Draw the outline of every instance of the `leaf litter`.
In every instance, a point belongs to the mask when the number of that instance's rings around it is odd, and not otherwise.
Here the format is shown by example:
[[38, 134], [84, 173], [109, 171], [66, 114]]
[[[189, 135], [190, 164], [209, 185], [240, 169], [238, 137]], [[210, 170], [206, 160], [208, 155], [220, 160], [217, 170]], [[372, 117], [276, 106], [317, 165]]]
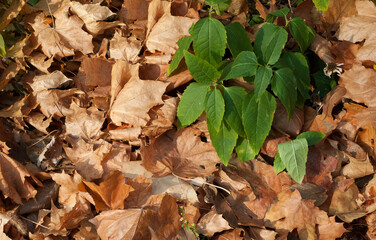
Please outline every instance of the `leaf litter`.
[[[376, 183], [375, 178], [375, 101], [373, 96], [375, 72], [374, 41], [375, 6], [370, 0], [330, 1], [327, 13], [319, 12], [306, 0], [294, 12], [316, 30], [317, 36], [311, 48], [326, 63], [343, 64], [344, 73], [339, 76], [339, 86], [331, 90], [323, 99], [295, 110], [290, 120], [286, 111], [279, 101], [271, 131], [257, 158], [246, 162], [240, 162], [234, 154], [227, 167], [222, 165], [211, 143], [204, 116], [187, 128], [177, 130], [176, 111], [181, 92], [192, 77], [184, 64], [179, 65], [173, 76], [167, 76], [168, 64], [178, 48], [177, 41], [182, 37], [189, 35], [189, 28], [205, 14], [201, 3], [191, 0], [173, 2], [158, 0], [112, 1], [89, 3], [65, 0], [41, 1], [33, 6], [21, 1], [13, 1], [2, 17], [0, 28], [7, 32], [13, 31], [21, 20], [29, 34], [15, 37], [7, 52], [8, 63], [4, 58], [0, 66], [1, 80], [0, 173], [1, 239], [195, 239], [198, 234], [216, 239], [268, 239], [298, 237], [302, 239], [350, 239], [359, 235], [375, 240]], [[325, 140], [309, 148], [305, 175], [302, 184], [295, 183], [286, 172], [276, 173], [270, 163], [276, 155], [278, 144], [286, 142], [307, 130], [317, 130], [326, 134]], [[249, 29], [247, 23], [239, 17], [253, 11], [245, 7], [245, 1], [233, 1], [228, 14], [216, 17], [223, 21], [237, 20]], [[269, 10], [258, 0], [255, 7], [264, 19], [268, 13], [281, 8], [272, 0]]]

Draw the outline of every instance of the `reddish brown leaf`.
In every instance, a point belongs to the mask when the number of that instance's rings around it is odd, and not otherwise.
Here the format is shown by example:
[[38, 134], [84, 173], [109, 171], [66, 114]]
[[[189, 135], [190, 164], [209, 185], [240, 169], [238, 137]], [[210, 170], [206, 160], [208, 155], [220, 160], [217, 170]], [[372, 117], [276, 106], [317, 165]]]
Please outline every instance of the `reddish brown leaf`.
[[209, 212], [202, 216], [200, 220], [197, 225], [196, 231], [201, 234], [211, 237], [216, 233], [223, 232], [221, 231], [232, 229], [229, 225], [227, 221], [223, 218], [222, 214], [217, 213], [215, 208], [213, 207]]

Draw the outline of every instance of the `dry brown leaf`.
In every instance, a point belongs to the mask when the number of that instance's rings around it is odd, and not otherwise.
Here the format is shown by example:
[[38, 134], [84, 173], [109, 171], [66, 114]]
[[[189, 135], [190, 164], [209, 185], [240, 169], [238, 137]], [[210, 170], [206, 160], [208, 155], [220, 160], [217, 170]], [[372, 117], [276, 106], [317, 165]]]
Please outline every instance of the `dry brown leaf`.
[[118, 21], [112, 22], [105, 21], [108, 19], [115, 16], [116, 14], [112, 12], [109, 8], [105, 6], [101, 6], [100, 3], [81, 4], [80, 2], [70, 1], [71, 11], [75, 13], [79, 17], [82, 19], [88, 32], [94, 35], [102, 34], [105, 30], [121, 25], [125, 25]]
[[[115, 61], [99, 57], [94, 57], [90, 58], [85, 56], [81, 65], [79, 74], [83, 74], [83, 79], [79, 79], [75, 80], [76, 86], [80, 89], [86, 91], [91, 90], [96, 87], [105, 87], [111, 85], [111, 80], [112, 68], [115, 62]], [[106, 94], [109, 95], [110, 91]]]
[[[253, 228], [249, 228], [248, 232], [250, 236], [251, 237], [255, 239], [272, 240], [278, 239], [280, 238], [276, 238], [277, 234], [277, 232], [270, 230], [260, 228], [252, 227]], [[283, 236], [281, 236], [281, 239], [283, 239]]]
[[272, 204], [267, 212], [265, 216], [265, 220], [270, 222], [271, 226], [278, 230], [284, 230], [291, 231], [297, 229], [299, 234], [307, 235], [306, 239], [317, 239], [317, 234], [315, 229], [317, 225], [321, 225], [330, 224], [329, 219], [326, 213], [318, 208], [314, 206], [313, 201], [311, 200], [302, 199], [300, 193], [296, 190], [292, 192], [290, 190], [286, 190], [278, 194], [278, 201]]
[[105, 178], [103, 182], [98, 185], [92, 182], [83, 181], [86, 187], [87, 187], [87, 191], [90, 193], [94, 200], [97, 212], [105, 210], [109, 210], [124, 209], [124, 200], [128, 197], [130, 192], [134, 190], [131, 186], [125, 183], [125, 178], [124, 174], [119, 171], [113, 171]]
[[4, 197], [12, 199], [16, 204], [22, 204], [22, 198], [28, 199], [33, 198], [37, 194], [37, 190], [33, 187], [32, 183], [42, 184], [21, 164], [13, 159], [3, 152], [0, 152], [0, 178], [2, 179], [0, 183], [0, 189]]
[[77, 240], [98, 240], [99, 238], [99, 237], [95, 229], [95, 226], [87, 220], [86, 220], [82, 222], [81, 222], [80, 226], [78, 230], [73, 236], [74, 239]]
[[222, 214], [217, 213], [215, 208], [213, 206], [212, 209], [207, 213], [201, 217], [196, 227], [196, 231], [201, 234], [211, 237], [216, 233], [223, 232], [221, 231], [232, 229], [232, 228], [228, 223], [223, 217]]
[[44, 14], [42, 13], [36, 16], [33, 23], [30, 24], [34, 30], [34, 34], [37, 38], [38, 43], [39, 43], [44, 54], [49, 58], [54, 57], [60, 58], [74, 55], [74, 50], [80, 51], [84, 54], [88, 54], [93, 52], [92, 36], [85, 32], [82, 28], [83, 24], [82, 20], [75, 15], [69, 16], [68, 14], [70, 1], [65, 0], [60, 8], [55, 13], [55, 25], [52, 27], [44, 22]]
[[207, 130], [202, 131], [194, 126], [182, 129], [178, 131], [172, 130], [166, 132], [148, 146], [143, 146], [141, 150], [143, 165], [147, 170], [153, 173], [153, 176], [158, 177], [164, 176], [173, 173], [181, 177], [203, 177], [208, 176], [217, 170], [217, 164], [221, 163], [214, 148], [210, 142], [205, 142], [201, 140], [201, 137], [209, 137]]
[[121, 143], [113, 142], [109, 152], [108, 153], [104, 155], [104, 158], [102, 162], [103, 170], [104, 172], [102, 177], [104, 178], [110, 173], [113, 171], [120, 170], [124, 167], [123, 166], [133, 158], [132, 156], [131, 147], [130, 145]]
[[45, 55], [41, 53], [37, 52], [33, 52], [28, 59], [29, 62], [40, 71], [48, 74], [49, 73], [48, 69], [51, 65], [53, 61], [53, 58], [49, 58]]
[[34, 127], [40, 131], [46, 134], [48, 134], [48, 133], [47, 129], [52, 121], [52, 118], [47, 118], [41, 113], [37, 112], [33, 112], [29, 114], [25, 120]]
[[153, 27], [149, 33], [146, 42], [146, 46], [150, 52], [154, 53], [155, 51], [159, 51], [165, 54], [174, 54], [178, 48], [177, 43], [178, 40], [183, 37], [189, 35], [188, 31], [191, 26], [196, 20], [186, 17], [174, 16], [168, 13], [163, 15]]
[[365, 40], [364, 44], [359, 50], [357, 56], [358, 60], [362, 61], [366, 60], [370, 60], [376, 63], [376, 56], [375, 52], [376, 48], [376, 36], [373, 30], [376, 26], [376, 7], [372, 1], [367, 1], [357, 0], [355, 4], [358, 14], [350, 17], [342, 18], [341, 22], [340, 27], [336, 34], [338, 39], [348, 41], [353, 43], [360, 42]]
[[109, 115], [111, 119], [115, 124], [119, 126], [123, 123], [131, 124], [134, 126], [145, 126], [150, 119], [148, 112], [152, 107], [159, 104], [163, 104], [162, 97], [168, 84], [164, 82], [158, 81], [141, 80], [137, 77], [133, 76], [124, 86], [118, 95], [114, 102], [110, 111]]
[[171, 6], [169, 2], [160, 0], [152, 0], [149, 5], [148, 11], [148, 15], [146, 29], [147, 29], [146, 36], [150, 35], [149, 34], [149, 33], [158, 20], [164, 15], [170, 11], [170, 6]]
[[343, 235], [343, 233], [347, 232], [348, 231], [344, 228], [343, 223], [339, 223], [335, 222], [335, 218], [334, 216], [329, 218], [330, 223], [326, 224], [319, 225], [318, 229], [319, 233], [318, 238], [320, 240], [333, 240], [339, 238]]
[[374, 80], [376, 76], [376, 72], [372, 69], [368, 69], [363, 66], [359, 64], [354, 64], [352, 68], [341, 75], [339, 83], [342, 86], [347, 90], [345, 97], [349, 98], [359, 103], [363, 103], [370, 107], [376, 107], [376, 100], [374, 97], [374, 92], [376, 88], [376, 83]]
[[94, 139], [98, 138], [101, 132], [101, 128], [105, 119], [104, 117], [104, 113], [100, 111], [96, 107], [84, 108], [80, 107], [75, 103], [70, 104], [70, 114], [66, 115], [65, 126], [66, 133], [65, 134], [72, 137], [76, 137], [81, 138], [87, 140]]
[[61, 71], [54, 71], [53, 73], [36, 76], [33, 79], [31, 83], [29, 83], [30, 86], [34, 92], [37, 92], [45, 90], [56, 89], [67, 83], [72, 82], [72, 79], [67, 78]]
[[146, 0], [136, 0], [138, 1], [130, 0], [124, 0], [121, 8], [119, 12], [118, 13], [119, 18], [122, 22], [126, 23], [137, 20], [146, 20], [148, 16], [148, 9], [150, 1]]
[[2, 15], [0, 19], [0, 31], [4, 29], [13, 19], [17, 17], [19, 13], [23, 8], [26, 5], [27, 1], [21, 0], [20, 1], [16, 1], [12, 2], [8, 8], [2, 14]]
[[89, 202], [94, 204], [94, 201], [90, 194], [87, 192], [83, 184], [83, 180], [81, 176], [76, 172], [71, 176], [63, 172], [64, 173], [55, 173], [51, 174], [52, 178], [56, 183], [60, 185], [59, 192], [59, 203], [64, 205], [66, 209], [67, 208], [73, 209], [77, 202], [84, 202], [82, 203]]
[[127, 181], [128, 185], [132, 187], [135, 190], [130, 192], [128, 197], [125, 199], [124, 206], [127, 208], [131, 208], [140, 207], [144, 205], [152, 194], [152, 180], [151, 180], [147, 178], [143, 175], [140, 175], [133, 179], [130, 179]]
[[139, 139], [142, 130], [141, 127], [128, 127], [122, 128], [124, 127], [120, 127], [109, 131], [110, 137], [111, 139], [116, 140], [126, 141], [135, 142], [139, 141]]
[[110, 57], [117, 60], [120, 59], [132, 62], [136, 62], [137, 61], [139, 57], [138, 56], [140, 51], [142, 47], [141, 42], [136, 39], [131, 37], [129, 38], [123, 37], [117, 30], [114, 35], [112, 39], [110, 41], [110, 47], [109, 49]]
[[303, 126], [304, 120], [304, 113], [302, 109], [296, 108], [295, 109], [290, 119], [285, 108], [280, 101], [277, 101], [277, 108], [275, 112], [273, 124], [272, 126], [277, 130], [283, 133], [285, 133], [293, 137], [296, 137], [300, 132]]
[[[339, 24], [343, 18], [352, 16], [356, 14], [357, 13], [355, 4], [356, 0], [338, 0], [334, 1], [329, 1], [329, 5], [327, 10], [323, 15], [324, 19], [327, 24], [331, 25], [331, 29], [328, 30], [330, 31], [336, 31], [338, 27]], [[337, 25], [335, 26], [332, 25]]]
[[105, 156], [109, 153], [111, 148], [111, 144], [103, 140], [98, 140], [96, 143], [92, 142], [87, 142], [80, 138], [79, 139], [75, 139], [71, 137], [67, 136], [66, 140], [71, 147], [67, 146], [64, 146], [64, 150], [71, 161], [75, 164], [75, 168], [78, 172], [84, 179], [89, 181], [95, 179], [101, 178], [104, 172], [102, 162]]
[[24, 67], [17, 61], [15, 62], [11, 62], [5, 70], [1, 73], [0, 79], [0, 90], [4, 88], [9, 82], [10, 80], [16, 76], [16, 74]]
[[354, 179], [363, 177], [374, 173], [374, 168], [368, 156], [367, 157], [366, 159], [362, 160], [357, 159], [350, 156], [348, 156], [350, 161], [350, 163], [344, 166], [341, 171], [342, 175], [343, 175], [349, 178], [354, 178]]
[[124, 210], [111, 210], [102, 212], [94, 218], [89, 221], [94, 224], [97, 230], [97, 232], [101, 239], [107, 240], [128, 239], [132, 239], [135, 234], [137, 226], [141, 217], [143, 210], [141, 209], [128, 209]]

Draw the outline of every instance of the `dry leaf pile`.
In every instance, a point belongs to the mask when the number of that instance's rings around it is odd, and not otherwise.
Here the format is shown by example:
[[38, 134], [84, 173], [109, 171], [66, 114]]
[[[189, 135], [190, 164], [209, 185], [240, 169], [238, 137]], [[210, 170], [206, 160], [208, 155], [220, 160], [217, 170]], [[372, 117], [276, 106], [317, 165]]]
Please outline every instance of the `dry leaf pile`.
[[[192, 78], [183, 63], [174, 76], [166, 77], [168, 65], [178, 47], [177, 41], [188, 34], [191, 25], [207, 14], [201, 3], [193, 0], [166, 1], [160, 0], [134, 0], [94, 1], [42, 0], [32, 7], [22, 0], [12, 2], [10, 7], [4, 10], [0, 22], [0, 30], [5, 30], [14, 40], [14, 44], [7, 52], [7, 58], [0, 63], [0, 195], [1, 239], [196, 239], [195, 233], [214, 239], [285, 239], [295, 237], [302, 239], [361, 239], [376, 239], [376, 177], [375, 173], [376, 83], [375, 61], [376, 36], [373, 30], [376, 23], [376, 6], [369, 0], [332, 0], [326, 13], [316, 12], [311, 1], [302, 2], [294, 11], [316, 30], [317, 36], [311, 48], [323, 61], [341, 64], [345, 71], [339, 78], [339, 84], [322, 99], [295, 111], [290, 121], [282, 105], [278, 105], [272, 130], [258, 158], [242, 163], [234, 156], [227, 167], [222, 165], [211, 143], [204, 116], [192, 126], [176, 130], [176, 111], [180, 94]], [[286, 172], [275, 174], [272, 164], [279, 143], [287, 142], [308, 129], [326, 133], [326, 139], [309, 149], [306, 175], [302, 184], [296, 184]], [[225, 23], [240, 21], [253, 37], [257, 27], [251, 28], [246, 21], [248, 10], [246, 1], [234, 0], [227, 13], [216, 17]], [[265, 8], [258, 0], [255, 6], [264, 19], [269, 12], [282, 8], [272, 1], [270, 9]], [[26, 38], [13, 29], [21, 23], [25, 29]]]

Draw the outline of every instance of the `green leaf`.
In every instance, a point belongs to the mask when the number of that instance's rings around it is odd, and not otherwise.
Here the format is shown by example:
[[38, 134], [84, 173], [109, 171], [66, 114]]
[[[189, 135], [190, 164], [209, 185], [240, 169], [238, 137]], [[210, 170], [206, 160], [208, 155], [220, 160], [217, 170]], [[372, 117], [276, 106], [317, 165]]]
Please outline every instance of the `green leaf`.
[[278, 151], [277, 153], [274, 160], [274, 170], [276, 174], [277, 172], [277, 174], [284, 170], [286, 167], [282, 161], [281, 156], [280, 158]]
[[250, 77], [256, 74], [257, 67], [258, 65], [257, 58], [254, 52], [248, 51], [242, 51], [236, 58], [232, 64], [227, 65], [223, 71], [222, 75], [220, 80], [226, 80], [235, 78], [246, 77], [246, 76]]
[[243, 51], [253, 51], [253, 49], [252, 44], [248, 35], [243, 26], [238, 22], [233, 22], [235, 23], [230, 24], [225, 27], [227, 34], [227, 42], [231, 53], [234, 58], [235, 58]]
[[236, 149], [237, 155], [240, 161], [247, 161], [253, 159], [254, 159], [257, 154], [251, 147], [248, 140], [244, 138], [240, 137], [237, 142]]
[[260, 66], [257, 70], [254, 82], [254, 87], [255, 93], [257, 100], [261, 97], [266, 90], [268, 86], [273, 75], [273, 72], [271, 68], [269, 67]]
[[207, 3], [215, 10], [217, 15], [221, 16], [225, 10], [227, 10], [231, 3], [231, 0], [206, 0]]
[[0, 33], [0, 57], [5, 58], [6, 56], [6, 49], [5, 42], [2, 35]]
[[209, 85], [217, 80], [220, 75], [220, 74], [216, 69], [216, 68], [211, 65], [206, 61], [192, 54], [185, 50], [184, 51], [184, 55], [187, 66], [191, 74], [196, 81], [200, 83]]
[[208, 123], [207, 121], [208, 129], [210, 134], [210, 138], [215, 149], [220, 159], [223, 163], [225, 165], [229, 164], [228, 163], [234, 148], [236, 144], [237, 137], [238, 137], [236, 133], [232, 128], [227, 125], [225, 121], [222, 121], [222, 123], [219, 129], [219, 131], [216, 131], [209, 121]]
[[280, 157], [288, 172], [293, 179], [300, 184], [304, 177], [306, 170], [306, 166], [308, 150], [308, 144], [306, 138], [296, 139], [289, 142], [286, 142], [278, 145], [278, 152]]
[[226, 44], [226, 32], [225, 28], [222, 23], [218, 20], [211, 17], [207, 17], [199, 20], [195, 25], [192, 31], [193, 43], [193, 47], [196, 55], [210, 63], [211, 65], [216, 66], [221, 61], [223, 56], [225, 52]]
[[305, 99], [309, 99], [310, 97], [309, 93], [310, 83], [310, 79], [309, 68], [308, 63], [305, 56], [302, 54], [298, 52], [285, 52], [276, 64], [275, 67], [280, 68], [286, 68], [286, 67], [291, 69], [297, 81], [297, 85], [300, 95]]
[[184, 50], [188, 50], [193, 40], [191, 36], [186, 36], [178, 40], [177, 45], [178, 43], [179, 48], [175, 53], [174, 57], [169, 66], [167, 74], [168, 74], [169, 77], [173, 71], [179, 66], [179, 64], [184, 56]]
[[316, 8], [321, 11], [325, 11], [323, 12], [327, 11], [329, 5], [329, 1], [331, 0], [313, 0], [313, 2]]
[[324, 139], [326, 135], [324, 133], [317, 131], [307, 131], [302, 133], [297, 136], [297, 139], [301, 139], [303, 138], [307, 140], [308, 146], [310, 146], [314, 145], [319, 142], [323, 139]]
[[290, 10], [289, 8], [283, 8], [279, 10], [271, 13], [267, 14], [266, 18], [266, 22], [273, 23], [276, 19], [278, 17], [286, 17]]
[[236, 131], [239, 136], [245, 137], [244, 126], [243, 128], [242, 119], [242, 104], [244, 99], [247, 94], [244, 88], [238, 87], [224, 87], [223, 94], [224, 99], [225, 103], [225, 107], [224, 120]]
[[274, 97], [270, 93], [266, 91], [257, 102], [256, 97], [253, 90], [252, 92], [248, 93], [244, 100], [243, 105], [243, 116], [242, 116], [244, 128], [251, 147], [256, 152], [258, 152], [270, 131], [276, 106], [276, 101]]
[[326, 76], [324, 72], [321, 70], [317, 72], [313, 74], [312, 74], [315, 84], [316, 88], [314, 92], [319, 94], [321, 98], [325, 97], [327, 93], [331, 91], [334, 84], [334, 86], [336, 85], [336, 81]]
[[297, 42], [300, 47], [301, 52], [304, 52], [310, 45], [314, 39], [316, 34], [314, 30], [309, 27], [304, 21], [304, 20], [298, 17], [294, 17], [289, 23], [289, 28], [292, 35]]
[[217, 132], [218, 131], [223, 119], [224, 114], [225, 110], [225, 105], [224, 100], [221, 93], [218, 89], [213, 89], [208, 92], [206, 101], [205, 106], [205, 110], [207, 115], [207, 119], [211, 124], [214, 128]]
[[180, 126], [183, 127], [190, 125], [193, 122], [201, 115], [204, 109], [207, 92], [210, 90], [209, 86], [196, 83], [191, 83], [185, 90], [180, 100], [177, 110], [177, 116]]
[[292, 71], [288, 68], [281, 68], [274, 72], [274, 74], [272, 82], [272, 89], [276, 96], [280, 99], [282, 103], [285, 107], [288, 113], [290, 119], [294, 111], [297, 98], [297, 85], [296, 80]]
[[287, 42], [288, 32], [283, 28], [270, 23], [265, 23], [259, 30], [257, 34], [255, 39], [254, 50], [258, 58], [262, 64], [267, 64], [271, 65], [277, 62], [280, 56], [286, 42]]

